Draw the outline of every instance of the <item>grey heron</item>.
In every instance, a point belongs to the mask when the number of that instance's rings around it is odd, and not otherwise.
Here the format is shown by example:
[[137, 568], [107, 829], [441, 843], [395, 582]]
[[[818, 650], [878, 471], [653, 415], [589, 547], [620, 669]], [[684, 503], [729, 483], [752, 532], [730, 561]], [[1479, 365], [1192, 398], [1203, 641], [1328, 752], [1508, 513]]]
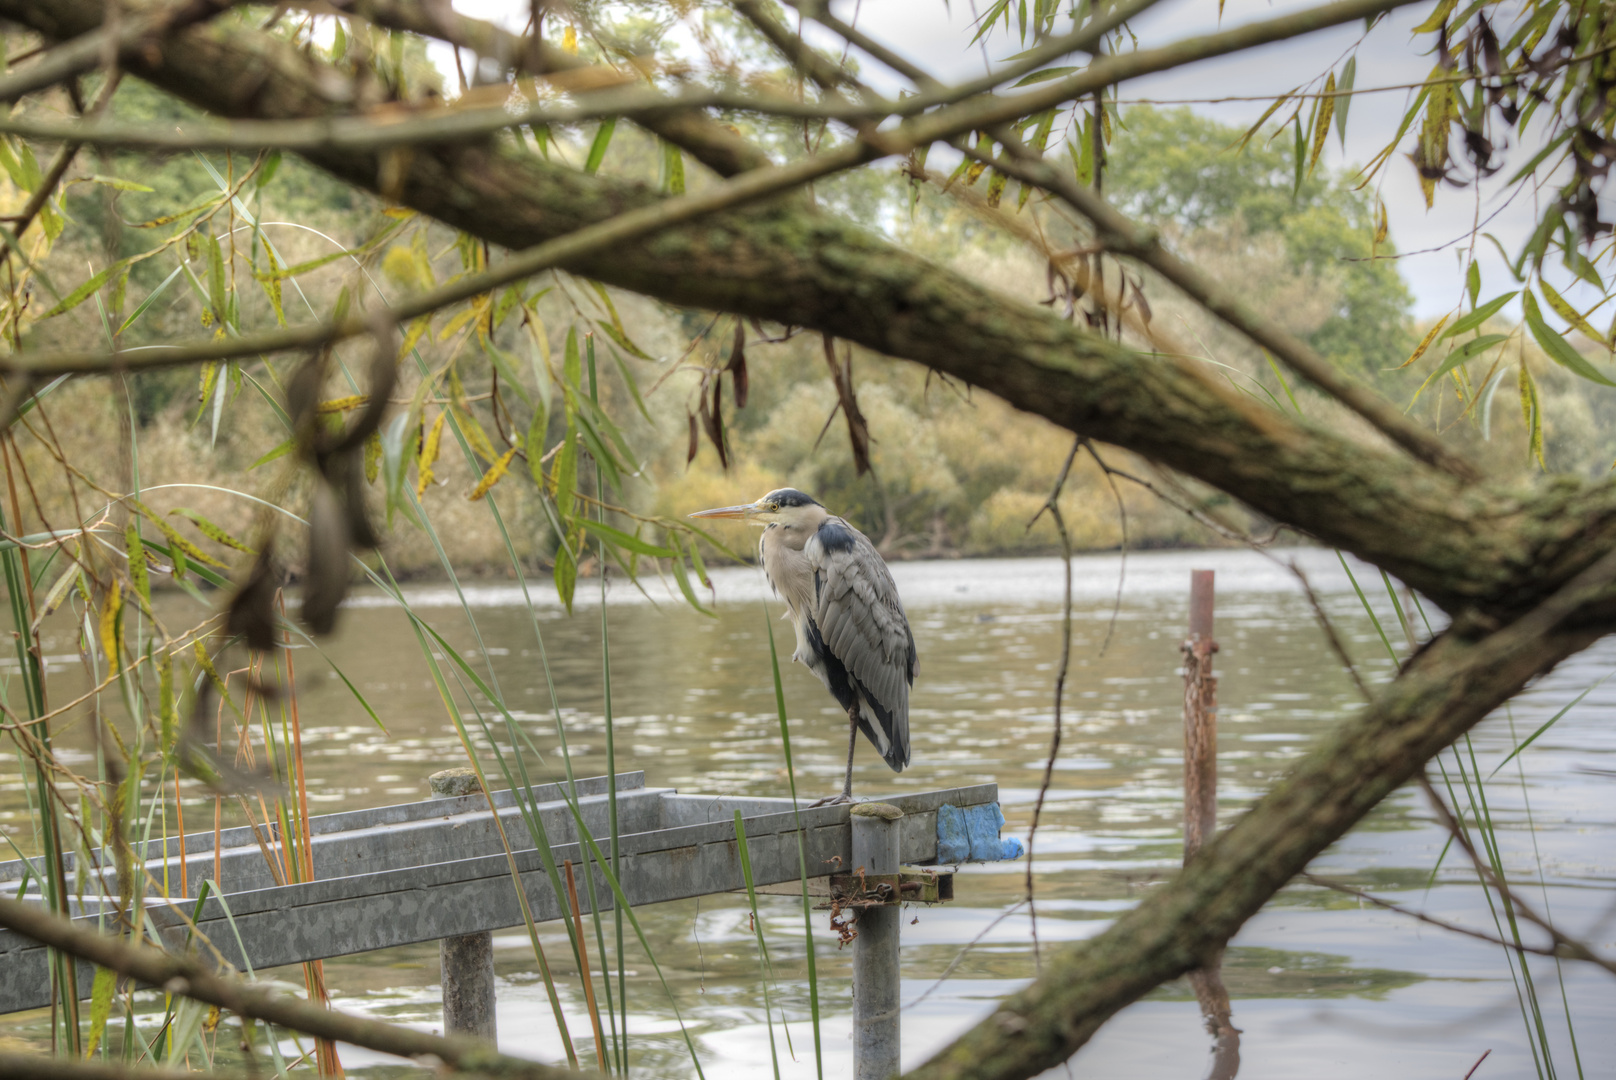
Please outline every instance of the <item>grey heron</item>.
[[914, 640], [891, 573], [874, 545], [863, 533], [800, 490], [784, 488], [769, 492], [752, 504], [711, 509], [689, 515], [694, 518], [734, 518], [763, 528], [759, 549], [764, 572], [776, 593], [784, 599], [797, 636], [794, 658], [815, 674], [846, 712], [849, 720], [849, 747], [843, 791], [814, 805], [851, 802], [852, 771], [858, 732], [862, 731], [893, 771], [900, 772], [910, 763], [909, 696], [918, 665]]

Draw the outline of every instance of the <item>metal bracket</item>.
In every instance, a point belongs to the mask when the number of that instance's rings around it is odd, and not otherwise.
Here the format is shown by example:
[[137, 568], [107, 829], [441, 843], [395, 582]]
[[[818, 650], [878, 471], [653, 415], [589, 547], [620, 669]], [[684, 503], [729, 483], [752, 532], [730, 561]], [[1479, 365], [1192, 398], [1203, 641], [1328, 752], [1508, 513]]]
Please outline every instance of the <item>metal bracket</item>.
[[816, 905], [818, 909], [842, 910], [916, 903], [934, 904], [951, 901], [954, 897], [952, 873], [922, 870], [892, 874], [869, 874], [861, 872], [830, 875], [831, 904]]

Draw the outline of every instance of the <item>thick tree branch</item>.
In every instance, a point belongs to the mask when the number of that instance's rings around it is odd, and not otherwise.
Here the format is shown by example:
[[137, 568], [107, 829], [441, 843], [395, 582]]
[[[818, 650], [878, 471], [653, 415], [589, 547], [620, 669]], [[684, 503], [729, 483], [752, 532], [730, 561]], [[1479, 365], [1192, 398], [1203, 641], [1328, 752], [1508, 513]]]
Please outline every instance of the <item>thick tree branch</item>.
[[1451, 632], [1431, 642], [1369, 706], [1314, 749], [1268, 794], [1192, 859], [1183, 871], [1099, 936], [1054, 958], [1034, 985], [1005, 1001], [992, 1016], [929, 1062], [906, 1075], [913, 1080], [1010, 1080], [1034, 1075], [1067, 1059], [1111, 1016], [1155, 986], [1203, 965], [1265, 902], [1395, 788], [1423, 772], [1424, 763], [1538, 675], [1600, 636], [1598, 631], [1558, 629], [1566, 619], [1608, 590], [1616, 560], [1607, 558], [1514, 625], [1474, 642]]
[[[1208, 366], [1183, 358], [1146, 357], [1068, 325], [1044, 310], [1006, 300], [957, 275], [789, 200], [720, 215], [564, 264], [575, 272], [677, 303], [818, 329], [958, 377], [1071, 430], [1128, 448], [1235, 495], [1257, 509], [1394, 573], [1452, 613], [1471, 606], [1500, 615], [1520, 611], [1616, 543], [1616, 485], [1586, 488], [1566, 480], [1539, 493], [1486, 488], [1401, 460], [1265, 408], [1233, 390]], [[498, 144], [415, 150], [400, 174], [396, 199], [495, 243], [533, 246], [657, 200], [643, 187], [591, 177]], [[289, 46], [236, 24], [219, 22], [175, 36], [156, 57], [131, 59], [131, 71], [225, 116], [279, 120], [329, 116], [341, 108], [325, 92], [335, 75]], [[99, 0], [0, 0], [0, 15], [31, 25], [84, 33], [101, 18]], [[310, 161], [359, 186], [377, 190], [384, 160], [380, 155], [346, 151], [310, 153]], [[821, 155], [827, 170], [869, 153], [856, 144]], [[929, 115], [910, 122], [926, 136], [956, 123]]]

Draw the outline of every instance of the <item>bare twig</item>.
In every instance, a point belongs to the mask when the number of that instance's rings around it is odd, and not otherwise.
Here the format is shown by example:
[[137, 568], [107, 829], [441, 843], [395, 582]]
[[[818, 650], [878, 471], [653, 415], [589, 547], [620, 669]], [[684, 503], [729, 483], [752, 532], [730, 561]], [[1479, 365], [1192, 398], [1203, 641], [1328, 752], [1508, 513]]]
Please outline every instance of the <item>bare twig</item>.
[[1054, 684], [1053, 723], [1051, 741], [1029, 828], [1026, 857], [1025, 886], [1030, 919], [1035, 968], [1042, 970], [1034, 898], [1033, 845], [1062, 739], [1062, 712], [1064, 685], [1069, 669], [1072, 627], [1072, 542], [1058, 503], [1079, 449], [1085, 440], [1079, 437], [1073, 444], [1046, 501], [1028, 524], [1028, 529], [1047, 511], [1054, 523], [1062, 543], [1064, 582], [1062, 618], [1061, 653]]
[[1586, 961], [1616, 975], [1616, 961], [1600, 956], [1583, 943], [1565, 934], [1553, 925], [1552, 921], [1540, 915], [1500, 878], [1477, 852], [1464, 827], [1457, 819], [1431, 783], [1428, 776], [1422, 771], [1417, 778], [1440, 822], [1470, 859], [1477, 874], [1514, 908], [1515, 914], [1543, 930], [1555, 944], [1543, 954], [1560, 958]]

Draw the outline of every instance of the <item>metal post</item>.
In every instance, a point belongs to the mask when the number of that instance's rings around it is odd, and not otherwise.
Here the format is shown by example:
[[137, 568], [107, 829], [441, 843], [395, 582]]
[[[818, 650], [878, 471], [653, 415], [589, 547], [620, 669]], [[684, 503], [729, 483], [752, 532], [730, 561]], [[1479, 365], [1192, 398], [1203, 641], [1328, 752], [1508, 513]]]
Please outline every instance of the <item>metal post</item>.
[[[865, 908], [859, 915], [853, 953], [853, 1010], [854, 1080], [887, 1080], [900, 1074], [900, 993], [899, 940], [901, 909], [897, 905]], [[862, 803], [850, 808], [852, 869], [869, 874], [898, 874], [902, 810], [885, 803]]]
[[1218, 648], [1213, 636], [1214, 571], [1196, 569], [1192, 573], [1189, 636], [1183, 647], [1185, 654], [1185, 835], [1184, 858], [1186, 863], [1216, 829], [1216, 678], [1213, 674], [1212, 659]]
[[[495, 985], [491, 931], [440, 939], [440, 956], [444, 1033], [468, 1035], [496, 1046]], [[433, 799], [447, 799], [482, 791], [474, 770], [468, 767], [458, 767], [435, 773], [429, 779]]]
[[[1213, 672], [1213, 655], [1219, 650], [1213, 635], [1214, 613], [1214, 570], [1193, 570], [1191, 585], [1189, 635], [1183, 646], [1185, 657], [1185, 744], [1184, 861], [1186, 865], [1216, 831], [1216, 738], [1217, 680]], [[1240, 1061], [1240, 1031], [1233, 1027], [1229, 994], [1221, 979], [1221, 949], [1211, 957], [1205, 967], [1190, 972], [1187, 978], [1198, 1000], [1208, 1032], [1215, 1036], [1209, 1073], [1210, 1080], [1227, 1080], [1237, 1074]]]

